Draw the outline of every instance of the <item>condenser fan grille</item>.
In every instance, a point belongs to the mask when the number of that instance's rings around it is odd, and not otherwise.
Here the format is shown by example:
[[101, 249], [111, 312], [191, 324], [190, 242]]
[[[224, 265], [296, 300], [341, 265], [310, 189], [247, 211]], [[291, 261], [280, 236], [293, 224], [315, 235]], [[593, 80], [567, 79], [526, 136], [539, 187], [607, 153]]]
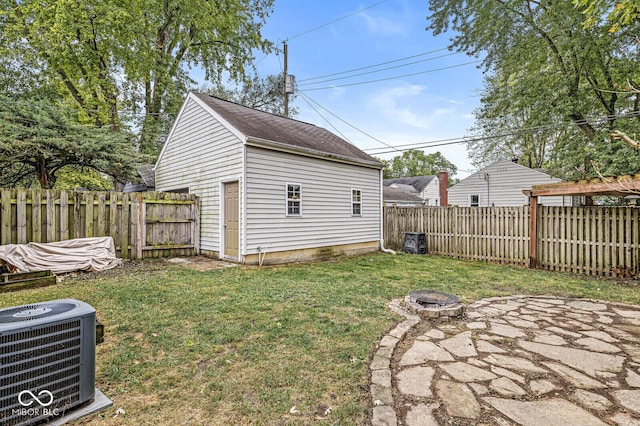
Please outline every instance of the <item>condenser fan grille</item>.
[[50, 317], [71, 311], [77, 306], [73, 304], [61, 302], [51, 303], [44, 302], [36, 305], [30, 305], [7, 309], [0, 311], [0, 323], [9, 323], [27, 321], [37, 319]]
[[81, 321], [77, 319], [66, 321], [31, 329], [26, 329], [13, 333], [7, 333], [0, 336], [0, 424], [9, 426], [25, 424], [34, 420], [33, 415], [20, 410], [23, 406], [18, 403], [17, 395], [24, 390], [35, 392], [47, 390], [53, 394], [53, 403], [48, 408], [63, 411], [79, 401], [81, 354]]

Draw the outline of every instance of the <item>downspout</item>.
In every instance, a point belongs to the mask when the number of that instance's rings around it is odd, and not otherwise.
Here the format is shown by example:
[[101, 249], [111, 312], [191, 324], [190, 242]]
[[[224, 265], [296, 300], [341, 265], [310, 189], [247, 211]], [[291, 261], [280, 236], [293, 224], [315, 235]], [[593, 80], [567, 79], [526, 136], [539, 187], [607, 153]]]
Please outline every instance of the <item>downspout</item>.
[[380, 219], [380, 249], [382, 252], [395, 255], [397, 253], [390, 249], [384, 248], [384, 210], [383, 187], [383, 171], [381, 168], [379, 172], [380, 192], [380, 206], [381, 210]]

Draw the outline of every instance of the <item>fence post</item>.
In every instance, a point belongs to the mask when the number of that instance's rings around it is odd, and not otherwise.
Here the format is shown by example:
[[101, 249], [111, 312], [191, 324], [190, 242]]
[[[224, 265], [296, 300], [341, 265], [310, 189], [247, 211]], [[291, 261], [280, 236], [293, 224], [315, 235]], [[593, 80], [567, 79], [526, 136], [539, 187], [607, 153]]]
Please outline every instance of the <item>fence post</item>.
[[537, 240], [538, 200], [537, 196], [529, 195], [529, 207], [530, 211], [529, 224], [529, 268], [537, 268], [538, 264], [537, 253]]

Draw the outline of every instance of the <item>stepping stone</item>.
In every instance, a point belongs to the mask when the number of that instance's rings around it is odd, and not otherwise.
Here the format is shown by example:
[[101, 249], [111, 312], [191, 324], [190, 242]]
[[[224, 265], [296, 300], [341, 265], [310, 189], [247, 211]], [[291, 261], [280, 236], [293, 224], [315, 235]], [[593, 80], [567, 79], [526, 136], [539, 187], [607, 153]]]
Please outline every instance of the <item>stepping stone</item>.
[[471, 339], [472, 331], [468, 331], [459, 334], [453, 337], [439, 342], [439, 345], [447, 350], [454, 355], [458, 357], [468, 357], [477, 356], [477, 353], [474, 347], [473, 343]]
[[607, 310], [607, 305], [601, 303], [597, 303], [586, 301], [572, 301], [567, 303], [568, 306], [578, 309], [586, 311], [603, 311]]
[[597, 353], [585, 350], [556, 346], [524, 341], [519, 341], [518, 344], [524, 349], [551, 359], [559, 361], [566, 365], [584, 372], [595, 378], [599, 372], [621, 372], [625, 358], [620, 356]]
[[610, 393], [616, 400], [619, 404], [628, 409], [636, 414], [640, 414], [640, 390], [618, 390]]
[[525, 378], [509, 370], [500, 367], [492, 366], [491, 371], [495, 374], [499, 376], [503, 376], [516, 381], [522, 384], [525, 384]]
[[553, 326], [555, 327], [550, 327], [546, 328], [546, 330], [559, 334], [565, 335], [566, 336], [578, 338], [583, 337], [583, 335], [579, 333], [572, 332], [559, 327]]
[[376, 384], [385, 387], [391, 387], [391, 371], [388, 369], [384, 369], [380, 370], [376, 370], [372, 372], [371, 380], [372, 384]]
[[586, 408], [598, 411], [606, 411], [612, 404], [607, 398], [601, 395], [590, 392], [581, 389], [577, 389], [570, 397], [571, 399], [579, 403]]
[[434, 403], [429, 405], [423, 404], [419, 404], [411, 408], [407, 413], [405, 419], [405, 426], [439, 426], [439, 424], [431, 412], [439, 407], [440, 404]]
[[471, 330], [480, 329], [485, 329], [487, 328], [487, 324], [485, 322], [475, 321], [476, 322], [471, 322], [466, 324], [466, 327]]
[[377, 406], [373, 408], [372, 426], [397, 426], [397, 418], [395, 412], [392, 407], [388, 406]]
[[484, 340], [478, 340], [476, 343], [477, 349], [479, 352], [484, 353], [505, 353], [506, 351]]
[[497, 354], [492, 354], [487, 357], [484, 360], [494, 365], [508, 369], [513, 370], [535, 373], [545, 373], [548, 372], [544, 369], [535, 365], [534, 363], [526, 359], [517, 357], [511, 357], [503, 355]]
[[564, 301], [561, 300], [556, 298], [546, 298], [542, 299], [538, 298], [533, 298], [535, 299], [529, 299], [530, 301], [538, 303], [542, 303], [546, 304], [546, 303], [554, 305], [565, 305]]
[[632, 417], [627, 413], [617, 412], [614, 416], [610, 417], [611, 424], [614, 424], [624, 426], [640, 426], [640, 421]]
[[440, 330], [436, 329], [432, 329], [430, 330], [424, 334], [424, 336], [435, 339], [441, 339], [445, 338], [445, 333]]
[[534, 322], [521, 319], [511, 319], [511, 318], [507, 321], [514, 326], [521, 328], [532, 329], [537, 329], [540, 327]]
[[468, 385], [476, 394], [480, 396], [485, 395], [489, 393], [489, 391], [487, 387], [481, 384], [477, 383], [468, 383]]
[[626, 381], [629, 386], [639, 388], [640, 386], [640, 375], [633, 371], [634, 370], [627, 369], [627, 372]]
[[589, 331], [584, 331], [582, 332], [583, 334], [600, 340], [606, 342], [611, 343], [615, 343], [620, 341], [609, 334], [603, 331], [595, 330], [587, 330]]
[[481, 410], [480, 406], [472, 392], [466, 384], [443, 380], [436, 381], [436, 391], [439, 397], [444, 403], [447, 413], [451, 416], [471, 419], [475, 419], [481, 414]]
[[398, 391], [403, 394], [407, 395], [411, 395], [419, 397], [430, 397], [433, 395], [431, 389], [431, 383], [435, 372], [432, 367], [413, 367], [402, 371], [396, 375]]
[[614, 311], [619, 315], [625, 318], [640, 319], [640, 311], [632, 310], [626, 310], [618, 309], [614, 308], [613, 311]]
[[395, 337], [389, 335], [385, 335], [381, 340], [379, 344], [381, 347], [390, 346], [395, 346], [399, 339]]
[[491, 327], [488, 331], [494, 334], [510, 338], [525, 337], [527, 334], [520, 329], [509, 325], [496, 323], [497, 322], [491, 322]]
[[455, 379], [462, 382], [468, 382], [492, 380], [497, 378], [496, 375], [484, 369], [473, 366], [463, 362], [455, 362], [457, 363], [445, 364], [440, 364], [439, 367]]
[[621, 349], [609, 343], [607, 343], [592, 337], [576, 339], [575, 343], [579, 345], [584, 346], [590, 350], [595, 352], [616, 353], [621, 351]]
[[501, 377], [490, 382], [489, 387], [493, 390], [501, 395], [506, 397], [513, 396], [521, 396], [526, 395], [526, 391], [524, 390], [514, 382], [510, 379], [506, 377]]
[[563, 426], [570, 425], [593, 426], [602, 426], [607, 425], [587, 411], [582, 408], [563, 399], [555, 399], [525, 402], [517, 401], [509, 399], [503, 399], [492, 397], [485, 397], [482, 399], [516, 423], [525, 426]]
[[415, 365], [423, 364], [427, 361], [454, 361], [454, 358], [446, 351], [432, 342], [428, 341], [415, 341], [413, 345], [402, 357], [400, 361], [400, 366]]
[[544, 380], [533, 380], [528, 384], [532, 392], [537, 395], [543, 395], [552, 391], [557, 390], [561, 390], [562, 388], [551, 382], [543, 379]]
[[560, 336], [556, 334], [549, 333], [545, 331], [545, 332], [536, 333], [536, 334], [533, 340], [534, 342], [547, 344], [552, 345], [561, 346], [567, 344], [566, 340]]
[[574, 370], [564, 365], [550, 362], [542, 362], [546, 367], [555, 372], [567, 381], [577, 387], [584, 389], [591, 389], [606, 388], [606, 385], [584, 374]]

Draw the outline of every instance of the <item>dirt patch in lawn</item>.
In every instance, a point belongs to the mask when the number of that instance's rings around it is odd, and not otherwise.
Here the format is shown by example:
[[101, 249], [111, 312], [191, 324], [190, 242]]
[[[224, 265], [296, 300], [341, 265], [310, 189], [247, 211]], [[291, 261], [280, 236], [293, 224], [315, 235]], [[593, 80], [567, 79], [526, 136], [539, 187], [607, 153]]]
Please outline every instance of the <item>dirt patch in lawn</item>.
[[200, 272], [221, 269], [238, 266], [239, 264], [219, 260], [202, 256], [193, 256], [191, 257], [176, 257], [165, 259], [166, 262], [183, 266]]

